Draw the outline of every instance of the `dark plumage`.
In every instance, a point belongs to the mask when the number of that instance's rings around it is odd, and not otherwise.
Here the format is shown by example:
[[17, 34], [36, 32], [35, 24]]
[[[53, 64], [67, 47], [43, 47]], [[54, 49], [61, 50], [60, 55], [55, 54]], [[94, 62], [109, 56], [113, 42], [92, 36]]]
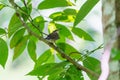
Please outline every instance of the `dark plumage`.
[[59, 39], [58, 30], [56, 30], [54, 31], [48, 35], [45, 39], [55, 41]]

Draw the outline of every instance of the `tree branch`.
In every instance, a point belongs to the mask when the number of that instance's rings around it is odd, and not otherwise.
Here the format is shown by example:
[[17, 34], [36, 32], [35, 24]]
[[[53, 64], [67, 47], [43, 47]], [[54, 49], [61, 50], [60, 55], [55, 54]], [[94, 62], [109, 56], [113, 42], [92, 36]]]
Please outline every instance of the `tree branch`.
[[19, 18], [23, 25], [27, 30], [28, 32], [37, 38], [41, 41], [42, 41], [48, 45], [59, 53], [60, 53], [62, 57], [66, 59], [70, 62], [77, 67], [77, 69], [85, 71], [87, 73], [91, 74], [93, 76], [97, 77], [98, 79], [99, 75], [98, 74], [87, 68], [82, 66], [82, 65], [73, 60], [72, 58], [67, 55], [65, 54], [67, 53], [65, 53], [59, 48], [55, 45], [42, 37], [38, 35], [31, 30], [30, 29], [28, 25], [27, 26], [26, 21], [25, 23], [21, 16], [19, 11], [17, 10], [17, 6], [14, 6], [17, 4], [13, 2], [15, 1], [13, 0], [9, 0], [9, 1], [14, 7], [16, 11], [16, 14]]

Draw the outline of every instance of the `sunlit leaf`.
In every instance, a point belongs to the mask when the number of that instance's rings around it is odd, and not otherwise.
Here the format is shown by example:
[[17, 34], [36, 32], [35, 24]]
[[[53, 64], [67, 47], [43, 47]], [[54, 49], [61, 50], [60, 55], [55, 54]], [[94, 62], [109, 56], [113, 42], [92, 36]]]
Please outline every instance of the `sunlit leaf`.
[[4, 4], [0, 4], [0, 10], [1, 10], [6, 6]]
[[62, 12], [56, 12], [52, 14], [49, 16], [52, 20], [53, 18], [53, 21], [64, 21], [68, 19], [68, 16], [66, 15]]
[[43, 52], [41, 56], [40, 54], [40, 56], [37, 60], [35, 65], [35, 69], [36, 68], [41, 65], [47, 63], [53, 63], [54, 61], [54, 56], [51, 51], [50, 49], [48, 51], [47, 49], [44, 53]]
[[12, 48], [16, 46], [22, 38], [25, 32], [25, 28], [23, 28], [19, 30], [15, 33], [10, 41], [10, 48]]
[[36, 43], [32, 40], [30, 39], [28, 43], [27, 49], [29, 54], [29, 55], [34, 62], [36, 61]]
[[6, 34], [6, 33], [5, 29], [0, 28], [0, 35], [5, 34]]
[[97, 3], [99, 0], [87, 0], [82, 6], [79, 11], [77, 15], [75, 20], [74, 25], [75, 27], [79, 22], [80, 24], [81, 20], [83, 20], [84, 17], [86, 17], [86, 15], [90, 12], [93, 7], [94, 9], [94, 7]]
[[28, 36], [24, 36], [16, 46], [15, 45], [14, 51], [13, 60], [14, 60], [21, 55], [25, 48], [27, 44]]
[[52, 21], [56, 21], [67, 22], [73, 22], [75, 18], [75, 15], [70, 15], [73, 13], [67, 14], [69, 13], [59, 12], [54, 12], [56, 13], [52, 13], [49, 17], [52, 19], [54, 20]]
[[16, 14], [14, 14], [11, 19], [8, 27], [8, 35], [10, 38], [12, 34], [16, 32], [16, 30], [17, 30], [22, 27], [22, 23], [21, 22]]
[[71, 6], [73, 4], [71, 3], [66, 0], [45, 0], [43, 1], [39, 4], [38, 9], [47, 9], [51, 8], [62, 7]]
[[42, 32], [44, 28], [44, 25], [45, 21], [43, 17], [41, 16], [37, 16], [37, 17], [33, 19], [33, 23], [37, 26], [35, 27], [39, 27], [37, 28]]
[[0, 63], [4, 68], [6, 63], [8, 56], [8, 47], [6, 42], [1, 38], [0, 39]]
[[49, 33], [51, 33], [56, 30], [56, 28], [55, 23], [51, 22], [48, 24], [48, 29]]
[[88, 33], [83, 30], [79, 28], [75, 28], [75, 26], [72, 30], [73, 33], [79, 37], [85, 40], [91, 41], [95, 41], [94, 40]]

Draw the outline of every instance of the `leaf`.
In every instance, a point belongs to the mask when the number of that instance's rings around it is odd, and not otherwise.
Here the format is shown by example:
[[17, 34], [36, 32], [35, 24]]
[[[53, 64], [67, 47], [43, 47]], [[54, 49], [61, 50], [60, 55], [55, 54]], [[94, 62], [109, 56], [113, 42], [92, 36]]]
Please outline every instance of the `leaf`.
[[23, 28], [19, 30], [15, 33], [10, 41], [10, 48], [12, 48], [16, 46], [23, 37], [23, 36], [25, 32], [25, 28]]
[[8, 56], [8, 47], [6, 42], [1, 38], [0, 39], [0, 63], [4, 68], [6, 63]]
[[66, 59], [62, 57], [59, 53], [56, 54], [57, 56], [60, 60], [65, 61]]
[[[99, 74], [100, 74], [101, 71], [100, 68], [101, 70], [100, 65], [100, 61], [99, 61], [96, 59], [92, 57], [88, 57], [83, 61], [83, 65], [93, 71]], [[96, 80], [96, 77], [94, 77], [89, 74], [88, 75], [91, 79], [92, 80]]]
[[38, 28], [34, 28], [36, 27], [31, 24], [31, 23], [27, 23], [28, 27], [29, 25], [30, 30], [33, 30], [31, 31], [39, 35], [40, 34], [41, 35], [40, 31]]
[[13, 60], [14, 60], [21, 55], [25, 48], [27, 44], [28, 36], [27, 35], [23, 37], [19, 43], [15, 46], [14, 51]]
[[[37, 60], [35, 65], [35, 69], [36, 68], [41, 65], [46, 63], [53, 63], [54, 61], [54, 56], [49, 48], [48, 50], [47, 50], [43, 53], [42, 54]], [[51, 60], [51, 58], [52, 58], [52, 59]], [[48, 61], [49, 61], [50, 62], [48, 62]]]
[[7, 7], [3, 4], [0, 4], [0, 10], [1, 10], [5, 7]]
[[83, 40], [94, 41], [94, 39], [87, 33], [83, 30], [79, 28], [75, 28], [75, 26], [72, 30], [73, 33], [79, 37], [85, 39]]
[[[78, 59], [82, 56], [81, 55], [75, 48], [70, 45], [66, 43], [57, 43], [57, 46], [61, 49], [67, 54], [74, 59]], [[59, 56], [58, 57], [59, 59]]]
[[21, 12], [21, 15], [25, 22], [26, 21], [27, 21], [30, 16], [30, 14], [32, 10], [32, 4], [28, 4], [30, 5], [27, 5], [27, 9], [26, 7], [22, 7], [23, 12], [22, 10]]
[[69, 69], [66, 71], [65, 77], [67, 80], [71, 80], [69, 79], [74, 80], [84, 80], [82, 73], [82, 71], [77, 69], [74, 65], [71, 65]]
[[50, 77], [54, 75], [51, 74], [55, 74], [59, 75], [64, 69], [64, 67], [69, 63], [67, 62], [62, 62], [58, 63], [49, 63], [41, 65], [30, 72], [29, 71], [28, 75], [39, 76], [45, 76], [49, 75]]
[[53, 18], [53, 21], [64, 21], [68, 19], [67, 15], [63, 15], [65, 14], [62, 12], [56, 12], [52, 14], [49, 16], [52, 20]]
[[11, 37], [13, 33], [17, 32], [15, 31], [18, 30], [20, 28], [22, 28], [22, 24], [20, 20], [19, 19], [15, 13], [12, 17], [8, 26], [8, 37]]
[[29, 55], [34, 62], [36, 61], [36, 43], [32, 40], [30, 38], [27, 46], [27, 48]]
[[71, 3], [66, 0], [45, 0], [43, 1], [38, 5], [38, 9], [46, 9], [60, 7], [64, 7], [71, 6], [73, 4]]
[[43, 17], [44, 16], [37, 16], [37, 17], [33, 19], [33, 23], [38, 27], [40, 28], [38, 29], [42, 32], [44, 28], [44, 25], [45, 21]]
[[66, 15], [76, 15], [77, 14], [77, 10], [69, 8], [68, 8], [63, 11]]
[[80, 20], [84, 20], [82, 19], [87, 16], [87, 15], [97, 3], [99, 0], [87, 0], [82, 6], [78, 12], [78, 13], [75, 20], [74, 25], [75, 26], [82, 21]]
[[70, 54], [72, 52], [77, 52], [77, 50], [70, 45], [66, 43], [57, 43], [57, 46], [61, 49], [67, 54]]
[[48, 69], [49, 71], [54, 65], [55, 67], [56, 63], [47, 63], [49, 64], [45, 64], [40, 66], [36, 68], [30, 72], [29, 71], [28, 75], [37, 76], [44, 76], [48, 74], [47, 71], [48, 73]]
[[76, 16], [70, 15], [67, 14], [69, 13], [59, 12], [54, 12], [56, 13], [52, 13], [49, 17], [52, 19], [54, 20], [52, 21], [56, 21], [67, 22], [73, 22], [75, 17]]
[[49, 74], [48, 80], [58, 80], [59, 78], [65, 70], [65, 66], [69, 63], [67, 62], [61, 62], [59, 63], [58, 63], [51, 69], [52, 70], [48, 72]]
[[6, 34], [6, 31], [4, 29], [0, 28], [0, 35], [5, 34]]
[[[55, 25], [59, 30], [60, 28], [59, 33], [59, 34], [69, 39], [73, 40], [73, 37], [70, 31], [66, 26], [59, 24], [56, 23]], [[62, 37], [61, 36], [61, 38], [62, 38]]]

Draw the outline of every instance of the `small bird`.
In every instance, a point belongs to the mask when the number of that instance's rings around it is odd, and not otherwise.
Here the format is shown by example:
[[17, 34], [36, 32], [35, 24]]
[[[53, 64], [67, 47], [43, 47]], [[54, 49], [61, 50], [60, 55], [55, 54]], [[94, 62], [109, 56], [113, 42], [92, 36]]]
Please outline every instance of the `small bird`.
[[60, 30], [54, 30], [53, 32], [48, 35], [45, 39], [49, 40], [54, 42], [60, 38], [58, 32]]

